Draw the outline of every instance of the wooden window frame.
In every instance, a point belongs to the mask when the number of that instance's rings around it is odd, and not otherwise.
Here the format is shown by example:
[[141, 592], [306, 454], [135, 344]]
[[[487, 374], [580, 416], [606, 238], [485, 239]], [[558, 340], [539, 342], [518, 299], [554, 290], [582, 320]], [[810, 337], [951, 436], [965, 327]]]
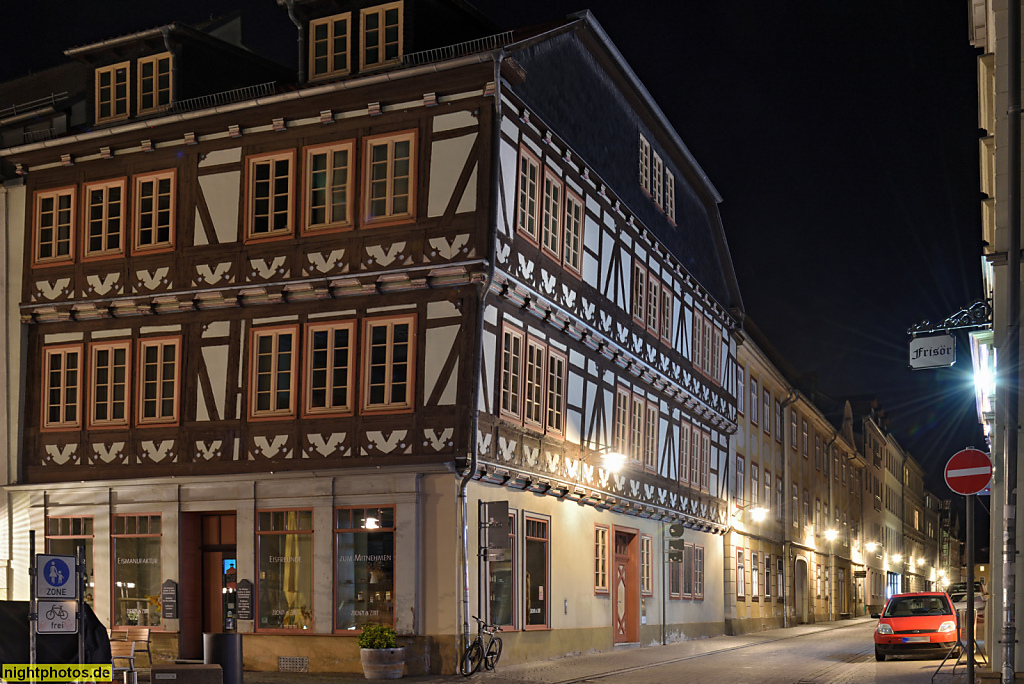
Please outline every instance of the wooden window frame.
[[651, 189], [650, 180], [651, 158], [651, 147], [649, 142], [642, 133], [639, 136], [639, 178], [641, 187], [646, 194], [650, 195]]
[[[502, 331], [499, 363], [501, 376], [499, 395], [499, 415], [504, 418], [511, 419], [517, 422], [522, 422], [523, 416], [523, 396], [525, 345], [525, 336], [523, 331], [507, 324], [503, 325]], [[507, 345], [506, 341], [518, 341], [518, 352], [514, 343]]]
[[680, 422], [680, 434], [679, 457], [678, 473], [679, 481], [685, 484], [689, 484], [689, 475], [691, 452], [691, 442], [692, 438], [691, 431], [691, 425], [685, 421]]
[[666, 166], [665, 171], [665, 213], [671, 223], [675, 224], [676, 218], [675, 185], [675, 178], [673, 173]]
[[[296, 153], [294, 148], [265, 154], [257, 154], [246, 156], [245, 164], [245, 243], [279, 240], [291, 238], [294, 234], [295, 157]], [[282, 195], [274, 191], [274, 182], [277, 162], [287, 161], [287, 189], [284, 195], [287, 208], [284, 212], [274, 210], [275, 200]], [[266, 214], [257, 216], [256, 202], [265, 198], [256, 198], [257, 183], [268, 183], [267, 208]], [[266, 181], [257, 178], [257, 167], [269, 164], [270, 176]], [[274, 228], [274, 217], [281, 213], [285, 214], [286, 219], [284, 228]], [[257, 218], [266, 220], [268, 229], [256, 231]]]
[[527, 241], [536, 246], [540, 245], [540, 209], [542, 202], [541, 195], [543, 188], [540, 160], [522, 144], [519, 149], [519, 155], [517, 171], [516, 231], [521, 234]]
[[[304, 416], [338, 416], [354, 414], [355, 376], [358, 356], [356, 324], [354, 320], [307, 323], [304, 332], [305, 337], [303, 367], [303, 400]], [[343, 405], [335, 406], [332, 398], [335, 387], [331, 379], [338, 371], [333, 362], [334, 352], [333, 343], [334, 333], [343, 330], [348, 331], [348, 352], [345, 388], [347, 402]], [[326, 331], [328, 335], [327, 364], [324, 370], [328, 379], [324, 388], [326, 400], [323, 407], [313, 405], [313, 398], [312, 394], [314, 390], [313, 373], [315, 334]]]
[[755, 551], [750, 551], [750, 558], [751, 567], [750, 572], [751, 579], [750, 588], [750, 597], [753, 602], [760, 602], [760, 563], [759, 552]]
[[[303, 215], [302, 232], [306, 234], [326, 234], [352, 229], [354, 210], [356, 199], [353, 193], [355, 170], [355, 140], [348, 140], [326, 144], [303, 147]], [[325, 201], [324, 210], [325, 222], [312, 224], [314, 183], [313, 178], [314, 170], [313, 157], [323, 154], [331, 161], [334, 154], [341, 151], [347, 152], [348, 159], [345, 171], [346, 179], [341, 185], [334, 183], [334, 175], [339, 171], [328, 164], [323, 171], [325, 178], [325, 185], [323, 189]], [[329, 198], [336, 187], [343, 187], [346, 201], [344, 218], [340, 221], [332, 220], [332, 205]]]
[[706, 492], [710, 491], [710, 462], [711, 454], [710, 433], [706, 431], [702, 431], [701, 448], [701, 478], [700, 489]]
[[660, 335], [663, 342], [671, 346], [672, 342], [674, 311], [674, 297], [671, 290], [666, 283], [661, 288], [661, 301], [659, 313], [659, 319]]
[[741, 455], [737, 454], [735, 464], [736, 469], [735, 474], [735, 484], [734, 495], [737, 501], [739, 501], [741, 506], [746, 505], [746, 476], [745, 457]]
[[650, 472], [657, 472], [658, 468], [660, 420], [660, 407], [656, 402], [647, 401], [644, 414], [644, 430], [643, 463], [644, 469]]
[[[360, 11], [359, 31], [360, 35], [360, 69], [365, 71], [377, 69], [399, 63], [403, 54], [404, 42], [404, 17], [403, 2], [399, 1], [365, 8]], [[373, 62], [367, 62], [367, 16], [374, 14], [379, 15], [378, 31], [383, 34], [386, 29], [384, 18], [385, 12], [391, 9], [398, 9], [398, 40], [397, 55], [389, 59], [384, 57], [385, 48], [386, 44], [382, 35], [377, 46], [380, 58]]]
[[632, 410], [632, 394], [626, 387], [618, 386], [616, 390], [616, 396], [613, 420], [614, 430], [614, 442], [616, 451], [628, 457], [630, 452], [630, 418]]
[[781, 443], [783, 439], [784, 424], [783, 423], [783, 409], [780, 399], [776, 398], [774, 402], [775, 410], [775, 438], [777, 442]]
[[[308, 69], [309, 81], [312, 82], [350, 74], [352, 69], [352, 58], [351, 49], [353, 24], [351, 11], [310, 20], [308, 28], [309, 56]], [[327, 26], [327, 36], [324, 41], [327, 45], [325, 58], [329, 66], [325, 72], [316, 72], [316, 46], [319, 41], [315, 37], [315, 31], [320, 26]], [[333, 47], [338, 38], [335, 32], [335, 23], [343, 19], [346, 23], [344, 55], [345, 53], [345, 67], [338, 69], [336, 63], [338, 54]]]
[[697, 372], [703, 372], [703, 340], [704, 336], [703, 332], [704, 320], [703, 316], [694, 308], [691, 335], [691, 364]]
[[610, 578], [609, 574], [610, 562], [609, 550], [610, 530], [608, 525], [595, 524], [595, 575], [594, 594], [599, 595], [610, 595]]
[[[363, 155], [362, 194], [362, 224], [368, 226], [382, 226], [408, 223], [416, 220], [417, 182], [419, 177], [418, 168], [418, 131], [414, 129], [371, 136], [364, 138], [362, 148]], [[407, 142], [409, 146], [407, 193], [407, 207], [405, 211], [395, 211], [394, 204], [396, 196], [394, 189], [395, 180], [394, 167], [396, 159], [394, 152], [395, 143]], [[387, 145], [384, 200], [386, 207], [384, 214], [376, 215], [371, 213], [373, 185], [372, 169], [374, 164], [372, 149], [382, 145]]]
[[649, 332], [657, 339], [660, 335], [659, 329], [660, 321], [661, 287], [659, 280], [649, 271], [646, 295], [646, 306], [644, 320], [646, 326]]
[[663, 176], [662, 178], [664, 164], [660, 155], [656, 152], [652, 151], [652, 182], [651, 195], [654, 202], [659, 208], [663, 208], [664, 197], [663, 196]]
[[647, 309], [646, 298], [648, 286], [648, 272], [638, 259], [634, 261], [632, 272], [632, 307], [632, 317], [635, 322], [642, 327], [646, 326]]
[[[173, 85], [171, 81], [173, 74], [173, 57], [171, 52], [163, 52], [138, 59], [136, 66], [136, 84], [137, 90], [136, 95], [137, 115], [142, 115], [164, 111], [168, 109], [172, 104]], [[167, 61], [167, 88], [161, 88], [159, 83], [160, 73], [160, 65], [162, 61]], [[152, 85], [151, 92], [146, 83], [147, 77], [143, 76], [144, 66], [153, 64]], [[148, 107], [143, 106], [143, 98], [147, 95], [151, 95], [154, 103]], [[166, 93], [166, 103], [160, 103], [161, 97]]]
[[[125, 61], [96, 68], [94, 74], [94, 117], [97, 124], [112, 122], [127, 119], [130, 115], [131, 91], [131, 61]], [[105, 117], [101, 116], [101, 107], [108, 101], [101, 96], [101, 77], [106, 74], [111, 76], [109, 105], [111, 114]], [[117, 74], [119, 69], [124, 69], [124, 77], [123, 84], [125, 91], [124, 97], [119, 99], [116, 95], [116, 89], [118, 85]], [[124, 112], [119, 114], [116, 110], [118, 102], [123, 102]]]
[[[584, 232], [586, 217], [586, 210], [582, 199], [566, 187], [564, 192], [565, 200], [565, 206], [563, 228], [563, 253], [562, 262], [567, 272], [577, 277], [582, 278], [582, 259]], [[574, 207], [579, 211], [573, 211]]]
[[[566, 400], [568, 377], [568, 360], [565, 354], [549, 346], [547, 350], [547, 367], [545, 371], [546, 388], [544, 393], [545, 405], [544, 409], [545, 419], [545, 429], [548, 434], [559, 436], [564, 436], [566, 419]], [[555, 369], [561, 367], [561, 373], [557, 375]]]
[[[525, 542], [531, 539], [544, 542], [545, 550], [545, 576], [542, 584], [545, 588], [546, 595], [544, 602], [546, 613], [544, 617], [544, 623], [540, 625], [528, 625], [528, 619], [524, 619], [522, 629], [528, 631], [551, 630], [551, 608], [552, 604], [550, 587], [551, 567], [551, 550], [552, 546], [551, 531], [551, 519], [545, 516], [529, 514], [524, 514], [523, 536], [524, 544], [523, 562], [525, 568], [527, 563]], [[544, 525], [545, 537], [532, 536], [528, 534], [530, 520]], [[530, 597], [527, 593], [525, 597], [525, 608], [529, 611]]]
[[526, 337], [523, 392], [523, 425], [543, 432], [546, 409], [546, 345], [530, 335]]
[[[82, 425], [82, 388], [85, 378], [83, 369], [84, 349], [81, 343], [75, 344], [55, 345], [43, 347], [42, 354], [42, 361], [41, 427], [41, 431], [48, 432], [79, 430]], [[62, 398], [59, 404], [62, 419], [51, 422], [48, 417], [50, 407], [49, 396], [54, 387], [50, 386], [50, 357], [58, 355], [64, 358], [60, 368], [61, 380], [58, 389]], [[70, 421], [63, 419], [71, 402], [66, 401], [70, 386], [67, 382], [67, 358], [68, 354], [78, 354], [76, 367], [77, 379], [74, 389], [75, 420]]]
[[695, 489], [700, 489], [701, 464], [700, 466], [704, 431], [698, 428], [694, 425], [691, 432], [691, 447], [692, 449], [690, 463], [690, 486]]
[[736, 565], [735, 569], [736, 585], [736, 596], [737, 600], [746, 600], [746, 582], [745, 551], [742, 547], [735, 550], [735, 557]]
[[642, 395], [634, 393], [631, 397], [630, 408], [630, 440], [629, 461], [642, 467], [644, 460], [643, 450], [644, 446], [644, 427], [646, 423], [646, 401]]
[[766, 387], [762, 385], [762, 393], [763, 401], [762, 405], [763, 409], [763, 416], [762, 423], [763, 431], [770, 436], [771, 434], [771, 413], [772, 403], [770, 390]]
[[[362, 374], [360, 407], [363, 413], [383, 414], [412, 412], [415, 407], [416, 374], [417, 370], [416, 362], [418, 325], [416, 314], [404, 314], [364, 319], [362, 327], [361, 364]], [[370, 404], [370, 390], [372, 355], [372, 345], [370, 340], [372, 329], [382, 325], [388, 327], [385, 393], [392, 394], [394, 386], [393, 379], [394, 361], [392, 356], [394, 344], [393, 333], [394, 327], [398, 325], [409, 325], [406, 359], [406, 396], [403, 402], [388, 400], [380, 404]]]
[[[74, 262], [77, 212], [76, 199], [77, 186], [66, 186], [62, 187], [38, 191], [34, 193], [33, 206], [34, 210], [33, 225], [33, 267], [45, 267], [55, 265], [62, 265]], [[60, 225], [66, 225], [68, 230], [67, 253], [63, 255], [41, 257], [43, 243], [42, 236], [42, 219], [43, 213], [42, 204], [45, 199], [53, 200], [53, 221], [50, 227], [53, 233], [53, 238], [46, 243], [55, 252], [62, 241], [58, 238]], [[66, 224], [59, 222], [59, 214], [64, 211], [68, 212], [68, 220]], [[59, 207], [60, 197], [68, 197], [68, 205], [64, 210]]]
[[[259, 327], [251, 328], [249, 337], [248, 414], [249, 420], [254, 421], [276, 420], [294, 418], [296, 414], [296, 383], [299, 348], [299, 325], [287, 325], [285, 326]], [[265, 337], [272, 338], [270, 385], [270, 409], [257, 409], [258, 402], [259, 386], [257, 375], [259, 340]], [[278, 376], [284, 371], [279, 365], [279, 337], [290, 333], [292, 341], [289, 364], [287, 372], [290, 379], [289, 388], [289, 406], [284, 409], [273, 409], [278, 392], [276, 388]]]
[[704, 601], [704, 554], [705, 548], [701, 545], [694, 545], [693, 558], [693, 600]]
[[[174, 249], [176, 236], [177, 200], [176, 169], [167, 169], [133, 176], [132, 221], [133, 229], [132, 254], [166, 252]], [[167, 229], [169, 238], [165, 241], [155, 240], [163, 224], [158, 220], [161, 213], [159, 206], [159, 183], [164, 180], [169, 180], [169, 200]], [[153, 193], [151, 197], [153, 208], [149, 211], [143, 211], [142, 185], [148, 182], [153, 183]], [[148, 244], [142, 244], [142, 224], [144, 216], [148, 216], [152, 222], [150, 229], [154, 234], [154, 241]]]
[[747, 389], [746, 382], [745, 367], [737, 365], [737, 387], [736, 396], [737, 412], [740, 414], [745, 414], [745, 397]]
[[684, 542], [684, 547], [681, 568], [680, 594], [682, 599], [688, 600], [693, 598], [693, 590], [694, 552], [694, 544]]
[[[98, 342], [94, 342], [89, 345], [89, 373], [88, 377], [89, 403], [87, 422], [88, 427], [102, 429], [128, 426], [131, 418], [131, 341], [127, 339]], [[112, 368], [107, 369], [108, 380], [105, 384], [108, 396], [106, 402], [109, 416], [116, 401], [112, 398], [119, 383], [123, 399], [123, 417], [119, 419], [110, 418], [100, 419], [96, 417], [98, 405], [97, 398], [100, 388], [97, 378], [99, 374], [97, 357], [102, 350], [112, 354], [116, 349], [124, 353], [124, 363], [122, 371], [123, 382], [116, 383]]]
[[545, 167], [542, 186], [541, 237], [541, 250], [556, 261], [560, 261], [562, 257], [563, 234], [562, 229], [564, 184], [549, 167]]
[[[81, 246], [83, 262], [113, 258], [123, 255], [125, 251], [125, 239], [128, 202], [126, 177], [87, 183], [83, 184], [82, 201], [82, 233]], [[102, 199], [100, 203], [101, 216], [97, 219], [101, 228], [99, 236], [104, 246], [97, 250], [90, 250], [91, 230], [93, 226], [91, 196], [94, 191], [102, 192]], [[111, 189], [120, 189], [117, 217], [111, 215], [111, 206], [110, 193]], [[109, 248], [110, 238], [117, 235], [117, 248]], [[117, 231], [110, 231], [111, 220], [117, 220]]]
[[[180, 412], [182, 353], [182, 339], [179, 335], [169, 337], [150, 337], [138, 339], [138, 370], [137, 423], [140, 427], [178, 425], [180, 421]], [[160, 416], [156, 418], [148, 418], [144, 416], [146, 400], [144, 396], [146, 384], [145, 376], [146, 368], [146, 350], [151, 347], [157, 347], [160, 351], [169, 346], [175, 348], [173, 391], [172, 401], [173, 411], [172, 416]], [[156, 400], [158, 405], [167, 398], [159, 391]], [[162, 383], [157, 381], [158, 388]]]
[[653, 537], [646, 534], [640, 534], [640, 574], [641, 596], [652, 596], [654, 592], [653, 587]]
[[750, 402], [749, 417], [751, 425], [758, 425], [760, 408], [759, 384], [757, 379], [752, 376], [749, 378], [750, 388]]

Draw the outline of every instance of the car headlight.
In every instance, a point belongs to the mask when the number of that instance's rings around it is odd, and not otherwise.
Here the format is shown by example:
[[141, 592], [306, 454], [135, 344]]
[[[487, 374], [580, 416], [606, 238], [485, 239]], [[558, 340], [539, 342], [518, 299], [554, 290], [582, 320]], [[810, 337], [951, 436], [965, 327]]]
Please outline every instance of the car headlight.
[[880, 634], [893, 634], [892, 628], [889, 624], [880, 622], [877, 627], [877, 632]]
[[943, 633], [956, 631], [956, 623], [953, 621], [945, 621], [939, 626], [938, 632]]

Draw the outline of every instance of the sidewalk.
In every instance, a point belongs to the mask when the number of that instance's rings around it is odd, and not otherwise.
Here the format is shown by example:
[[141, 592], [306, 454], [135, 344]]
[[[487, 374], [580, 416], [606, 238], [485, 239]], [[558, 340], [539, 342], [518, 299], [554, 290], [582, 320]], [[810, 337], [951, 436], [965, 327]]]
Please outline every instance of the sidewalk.
[[[499, 663], [496, 672], [478, 672], [469, 680], [480, 682], [513, 682], [523, 684], [551, 684], [568, 680], [578, 680], [604, 673], [626, 671], [659, 662], [673, 661], [710, 653], [727, 651], [746, 646], [775, 641], [872, 622], [871, 618], [862, 617], [848, 620], [825, 622], [735, 636], [726, 636], [623, 650], [575, 655], [523, 664], [506, 666]], [[361, 673], [287, 673], [246, 671], [244, 675], [244, 684], [333, 684], [339, 682], [366, 681]], [[433, 684], [461, 682], [467, 679], [457, 675], [431, 675], [429, 676], [405, 677], [400, 681]], [[148, 681], [144, 674], [139, 681]]]

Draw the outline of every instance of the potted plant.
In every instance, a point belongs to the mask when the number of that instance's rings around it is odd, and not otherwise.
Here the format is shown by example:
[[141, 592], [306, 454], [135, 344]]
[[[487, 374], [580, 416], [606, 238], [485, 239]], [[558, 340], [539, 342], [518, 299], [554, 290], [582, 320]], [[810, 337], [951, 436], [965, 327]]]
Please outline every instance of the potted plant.
[[405, 653], [405, 647], [397, 647], [397, 634], [393, 628], [387, 625], [373, 624], [364, 626], [362, 632], [358, 638], [362, 666], [365, 678], [370, 680], [391, 679], [397, 679], [403, 677]]

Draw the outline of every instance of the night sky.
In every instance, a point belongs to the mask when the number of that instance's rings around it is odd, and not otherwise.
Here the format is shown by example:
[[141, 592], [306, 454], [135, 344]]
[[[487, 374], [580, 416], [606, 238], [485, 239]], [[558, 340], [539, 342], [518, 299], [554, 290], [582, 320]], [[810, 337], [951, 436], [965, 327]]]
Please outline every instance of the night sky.
[[[975, 412], [967, 335], [958, 336], [958, 363], [950, 370], [911, 372], [907, 366], [907, 327], [924, 320], [940, 321], [981, 295], [976, 52], [970, 45], [965, 0], [802, 0], [686, 0], [631, 2], [604, 0], [474, 0], [475, 5], [504, 28], [543, 22], [589, 8], [656, 100], [724, 199], [720, 209], [747, 312], [798, 370], [816, 375], [819, 389], [833, 396], [874, 393], [888, 412], [896, 438], [925, 466], [932, 491], [947, 496], [941, 469], [955, 450], [983, 443]], [[248, 45], [272, 58], [295, 65], [295, 30], [275, 0], [105, 0], [101, 2], [39, 1], [7, 4], [0, 30], [0, 81], [63, 62], [62, 49], [178, 21], [189, 23], [243, 8]]]

